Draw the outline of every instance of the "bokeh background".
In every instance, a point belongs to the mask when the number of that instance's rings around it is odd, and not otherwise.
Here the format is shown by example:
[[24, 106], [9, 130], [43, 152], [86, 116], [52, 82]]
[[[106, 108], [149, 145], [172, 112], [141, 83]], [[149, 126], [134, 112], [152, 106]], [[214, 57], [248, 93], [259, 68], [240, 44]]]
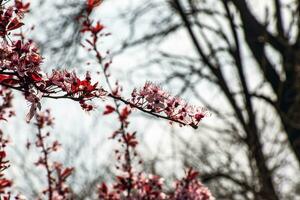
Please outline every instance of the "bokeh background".
[[[95, 19], [99, 19], [111, 35], [102, 39], [98, 46], [103, 52], [110, 51], [113, 62], [110, 68], [112, 80], [118, 80], [123, 87], [123, 96], [128, 98], [133, 88], [142, 86], [147, 80], [156, 83], [166, 90], [187, 100], [189, 103], [206, 107], [211, 111], [212, 116], [205, 119], [197, 130], [187, 127], [179, 127], [136, 111], [131, 118], [130, 130], [136, 130], [140, 144], [138, 150], [144, 161], [143, 165], [138, 167], [150, 173], [162, 175], [170, 187], [176, 178], [182, 177], [185, 168], [192, 166], [200, 172], [203, 183], [207, 185], [217, 199], [232, 200], [262, 199], [267, 200], [300, 200], [300, 81], [299, 1], [287, 0], [122, 0], [105, 0], [92, 14]], [[97, 184], [106, 181], [110, 181], [117, 172], [113, 167], [115, 162], [113, 152], [117, 144], [108, 138], [116, 127], [114, 121], [116, 116], [103, 117], [104, 102], [97, 102], [97, 109], [88, 113], [82, 111], [77, 103], [66, 100], [42, 100], [43, 109], [50, 108], [55, 120], [55, 126], [50, 130], [53, 138], [57, 138], [62, 144], [63, 148], [56, 158], [66, 165], [77, 168], [70, 180], [78, 199], [92, 199], [95, 194]], [[44, 59], [43, 70], [48, 71], [66, 68], [82, 73], [87, 70], [96, 73], [101, 69], [90, 55], [80, 47], [81, 36], [79, 32], [80, 27], [75, 18], [83, 12], [85, 4], [84, 0], [33, 0], [31, 4], [31, 12], [25, 17], [26, 26], [22, 29], [39, 44]], [[26, 141], [33, 141], [36, 131], [32, 124], [27, 124], [24, 119], [29, 108], [22, 95], [15, 93], [14, 105], [16, 109], [17, 116], [1, 126], [9, 134], [12, 141], [9, 152], [12, 167], [9, 170], [9, 175], [16, 180], [15, 185], [20, 192], [28, 195], [30, 200], [43, 189], [44, 181], [41, 176], [42, 170], [33, 166], [38, 156], [35, 151], [26, 149]], [[97, 81], [104, 83], [101, 73]]]

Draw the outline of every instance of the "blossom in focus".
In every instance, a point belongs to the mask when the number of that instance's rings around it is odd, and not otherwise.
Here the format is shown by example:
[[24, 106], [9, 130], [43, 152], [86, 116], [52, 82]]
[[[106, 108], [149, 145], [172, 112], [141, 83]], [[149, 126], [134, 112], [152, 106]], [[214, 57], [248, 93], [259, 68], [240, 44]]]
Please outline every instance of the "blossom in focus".
[[182, 124], [189, 125], [193, 127], [197, 127], [200, 121], [205, 117], [209, 115], [209, 112], [205, 108], [201, 107], [197, 107], [189, 104], [185, 101], [179, 97], [175, 97], [163, 90], [158, 86], [148, 81], [141, 89], [135, 89], [132, 93], [131, 103], [136, 106], [154, 113], [163, 114], [171, 120], [181, 122]]

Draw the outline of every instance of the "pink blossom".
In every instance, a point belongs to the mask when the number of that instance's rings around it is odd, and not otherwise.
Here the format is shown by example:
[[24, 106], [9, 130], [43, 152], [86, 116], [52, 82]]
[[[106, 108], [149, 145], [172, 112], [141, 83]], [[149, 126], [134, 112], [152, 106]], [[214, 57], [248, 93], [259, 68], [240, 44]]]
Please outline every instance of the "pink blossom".
[[132, 95], [131, 102], [132, 104], [143, 109], [148, 110], [152, 112], [164, 115], [172, 121], [176, 121], [182, 124], [189, 125], [193, 127], [197, 127], [200, 121], [205, 117], [209, 115], [209, 112], [205, 108], [193, 106], [188, 104], [187, 102], [180, 98], [171, 96], [171, 95], [163, 90], [158, 86], [148, 81], [140, 90], [136, 89], [132, 92], [131, 97]]
[[211, 194], [209, 190], [197, 179], [197, 177], [199, 173], [193, 170], [194, 169], [189, 169], [188, 171], [187, 169], [186, 177], [176, 183], [176, 188], [174, 194], [173, 194], [171, 199], [174, 200], [214, 200], [214, 198]]

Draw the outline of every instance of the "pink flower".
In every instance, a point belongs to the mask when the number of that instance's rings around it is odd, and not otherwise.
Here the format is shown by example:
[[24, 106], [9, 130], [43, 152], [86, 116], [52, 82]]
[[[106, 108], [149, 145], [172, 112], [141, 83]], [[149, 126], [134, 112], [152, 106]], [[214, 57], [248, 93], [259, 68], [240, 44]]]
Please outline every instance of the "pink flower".
[[214, 198], [210, 192], [197, 178], [197, 177], [199, 173], [193, 170], [194, 169], [189, 169], [186, 174], [186, 177], [181, 180], [177, 182], [176, 187], [174, 194], [172, 198], [174, 200], [183, 200], [181, 199], [190, 200], [214, 200]]
[[140, 90], [134, 89], [131, 95], [131, 103], [138, 107], [149, 111], [155, 113], [161, 114], [167, 117], [172, 121], [176, 121], [186, 125], [189, 125], [193, 127], [197, 127], [200, 121], [205, 117], [209, 115], [209, 113], [206, 109], [201, 107], [197, 107], [190, 105], [182, 99], [178, 97], [173, 97], [168, 93], [164, 91], [158, 86], [148, 81]]

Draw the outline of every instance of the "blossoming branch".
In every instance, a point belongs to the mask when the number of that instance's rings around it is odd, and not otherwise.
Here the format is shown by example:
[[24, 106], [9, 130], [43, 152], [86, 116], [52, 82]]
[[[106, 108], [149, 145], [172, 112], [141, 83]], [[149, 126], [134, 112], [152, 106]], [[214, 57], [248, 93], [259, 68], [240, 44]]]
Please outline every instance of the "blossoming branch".
[[[151, 83], [146, 83], [142, 90], [135, 89], [132, 93], [132, 97], [129, 101], [123, 98], [118, 94], [108, 92], [98, 85], [98, 82], [92, 82], [92, 77], [88, 71], [84, 79], [80, 79], [75, 71], [59, 70], [53, 70], [51, 74], [46, 74], [40, 69], [43, 59], [38, 49], [32, 40], [26, 40], [24, 36], [21, 32], [12, 38], [12, 31], [13, 31], [23, 26], [22, 20], [23, 16], [22, 12], [27, 12], [29, 4], [24, 4], [20, 1], [16, 1], [15, 5], [1, 10], [0, 15], [0, 34], [1, 40], [0, 53], [0, 84], [6, 87], [22, 91], [27, 101], [31, 102], [31, 107], [27, 117], [28, 122], [33, 117], [37, 109], [41, 107], [40, 98], [55, 98], [53, 99], [66, 98], [71, 99], [79, 102], [82, 108], [87, 111], [93, 110], [93, 104], [86, 103], [93, 99], [98, 98], [111, 97], [122, 102], [149, 114], [185, 125], [189, 125], [196, 129], [200, 121], [206, 114], [202, 108], [198, 108], [189, 105], [181, 99], [173, 97], [159, 88], [159, 87]], [[93, 4], [89, 1], [86, 15], [81, 15], [83, 28], [80, 32], [87, 32], [91, 34], [91, 39], [86, 40], [95, 52], [99, 63], [104, 66], [104, 73], [107, 73], [108, 63], [103, 64], [103, 58], [97, 47], [97, 42], [102, 35], [103, 26], [98, 22], [94, 23], [89, 17], [91, 11], [92, 5], [97, 5], [98, 3]], [[20, 38], [15, 40], [16, 36]]]

